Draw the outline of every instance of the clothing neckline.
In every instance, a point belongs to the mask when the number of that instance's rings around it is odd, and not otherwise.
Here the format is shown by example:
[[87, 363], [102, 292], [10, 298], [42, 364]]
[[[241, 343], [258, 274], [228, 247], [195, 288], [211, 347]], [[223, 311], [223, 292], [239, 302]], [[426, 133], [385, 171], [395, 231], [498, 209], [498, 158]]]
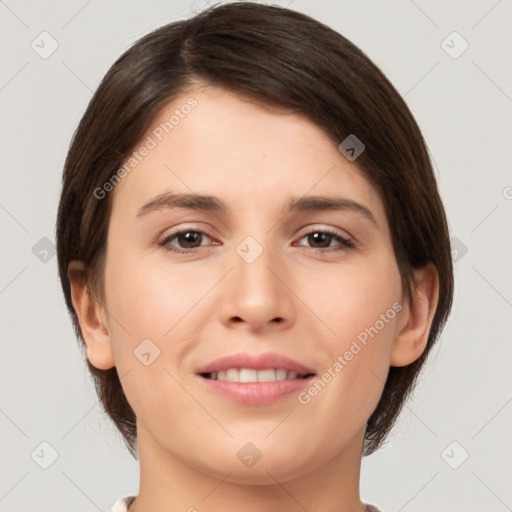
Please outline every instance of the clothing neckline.
[[[129, 512], [129, 507], [132, 505], [136, 498], [136, 496], [125, 496], [127, 497], [120, 498], [114, 505], [109, 512]], [[364, 504], [366, 512], [382, 512], [374, 505], [368, 504]]]

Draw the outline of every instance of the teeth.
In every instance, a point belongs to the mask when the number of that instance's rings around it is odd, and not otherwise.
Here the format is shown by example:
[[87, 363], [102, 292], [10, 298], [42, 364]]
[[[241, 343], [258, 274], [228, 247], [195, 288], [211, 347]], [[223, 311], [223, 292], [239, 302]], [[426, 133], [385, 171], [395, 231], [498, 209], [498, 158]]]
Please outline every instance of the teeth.
[[229, 368], [231, 369], [226, 370], [226, 373], [225, 380], [233, 382], [235, 382], [239, 380], [239, 374], [238, 370], [234, 368]]
[[[232, 376], [231, 381], [234, 382], [245, 382], [243, 383], [252, 382], [258, 382], [258, 376], [259, 372], [253, 369], [247, 369], [243, 368], [238, 371], [237, 369], [229, 369], [228, 374], [232, 372], [231, 374]], [[227, 380], [229, 376], [227, 375]]]
[[276, 373], [274, 369], [267, 369], [265, 370], [259, 370], [257, 373], [257, 381], [260, 382], [274, 382], [276, 379]]
[[220, 380], [232, 382], [250, 383], [259, 382], [271, 382], [296, 379], [304, 377], [293, 371], [289, 371], [285, 369], [270, 369], [258, 370], [246, 368], [228, 368], [230, 369], [210, 373], [209, 378], [213, 380]]
[[280, 381], [282, 380], [286, 380], [287, 376], [287, 370], [283, 369], [277, 369], [279, 370], [275, 370], [275, 374], [276, 380]]

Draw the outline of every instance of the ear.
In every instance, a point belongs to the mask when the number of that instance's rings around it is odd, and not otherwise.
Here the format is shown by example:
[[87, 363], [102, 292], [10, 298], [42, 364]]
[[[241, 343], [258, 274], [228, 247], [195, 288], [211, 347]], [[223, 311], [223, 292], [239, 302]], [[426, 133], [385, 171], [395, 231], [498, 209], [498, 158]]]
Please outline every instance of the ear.
[[115, 362], [105, 313], [102, 307], [91, 295], [88, 289], [85, 276], [85, 267], [82, 261], [72, 261], [68, 267], [68, 276], [71, 286], [71, 296], [74, 309], [77, 315], [82, 335], [87, 348], [87, 358], [93, 366], [102, 370], [106, 370], [115, 366]]
[[439, 296], [439, 277], [436, 268], [430, 263], [423, 267], [414, 271], [414, 277], [417, 285], [412, 294], [412, 299], [400, 314], [400, 330], [392, 345], [390, 365], [400, 367], [410, 364], [419, 358], [426, 348], [433, 318], [437, 307]]

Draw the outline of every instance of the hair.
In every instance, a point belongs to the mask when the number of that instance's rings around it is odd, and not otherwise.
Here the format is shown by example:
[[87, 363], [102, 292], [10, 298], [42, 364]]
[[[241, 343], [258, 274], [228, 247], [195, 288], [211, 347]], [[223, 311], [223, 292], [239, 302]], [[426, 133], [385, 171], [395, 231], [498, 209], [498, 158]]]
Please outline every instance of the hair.
[[[382, 445], [417, 380], [417, 376], [448, 317], [453, 297], [453, 271], [447, 222], [423, 136], [404, 100], [381, 71], [360, 49], [339, 33], [310, 17], [286, 8], [249, 2], [236, 2], [211, 7], [187, 19], [168, 24], [144, 36], [123, 54], [108, 71], [93, 96], [74, 134], [64, 167], [62, 189], [56, 225], [57, 250], [60, 279], [76, 335], [84, 349], [84, 340], [72, 302], [68, 266], [72, 260], [81, 261], [88, 291], [97, 301], [104, 301], [104, 266], [113, 192], [100, 200], [93, 192], [114, 176], [149, 128], [156, 115], [175, 97], [199, 84], [218, 86], [261, 105], [301, 114], [321, 128], [337, 145], [352, 133], [365, 144], [365, 150], [354, 163], [365, 178], [377, 189], [384, 204], [403, 288], [410, 300], [416, 285], [412, 271], [431, 262], [439, 276], [439, 299], [424, 352], [419, 359], [404, 367], [391, 367], [379, 403], [367, 422], [363, 454], [369, 455]], [[116, 367], [106, 370], [97, 369], [87, 360], [97, 392], [105, 410], [120, 432], [132, 456], [137, 457], [136, 416], [124, 394]]]

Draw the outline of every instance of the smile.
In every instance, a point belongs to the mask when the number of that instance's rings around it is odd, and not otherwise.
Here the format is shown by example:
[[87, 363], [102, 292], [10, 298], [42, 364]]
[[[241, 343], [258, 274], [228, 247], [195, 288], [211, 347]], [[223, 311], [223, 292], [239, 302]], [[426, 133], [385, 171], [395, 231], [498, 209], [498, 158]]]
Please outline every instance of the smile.
[[229, 368], [229, 369], [216, 372], [210, 372], [201, 375], [208, 379], [214, 380], [245, 383], [268, 382], [282, 381], [286, 380], [305, 379], [313, 374], [306, 374], [302, 375], [292, 370], [288, 370], [283, 368], [279, 369], [274, 369], [272, 368], [259, 370], [248, 368]]
[[282, 354], [272, 353], [254, 354], [238, 353], [219, 358], [197, 369], [196, 374], [199, 378], [202, 386], [206, 386], [206, 390], [216, 396], [238, 404], [251, 405], [261, 405], [270, 404], [280, 399], [289, 398], [304, 389], [316, 375], [313, 369], [301, 363]]

